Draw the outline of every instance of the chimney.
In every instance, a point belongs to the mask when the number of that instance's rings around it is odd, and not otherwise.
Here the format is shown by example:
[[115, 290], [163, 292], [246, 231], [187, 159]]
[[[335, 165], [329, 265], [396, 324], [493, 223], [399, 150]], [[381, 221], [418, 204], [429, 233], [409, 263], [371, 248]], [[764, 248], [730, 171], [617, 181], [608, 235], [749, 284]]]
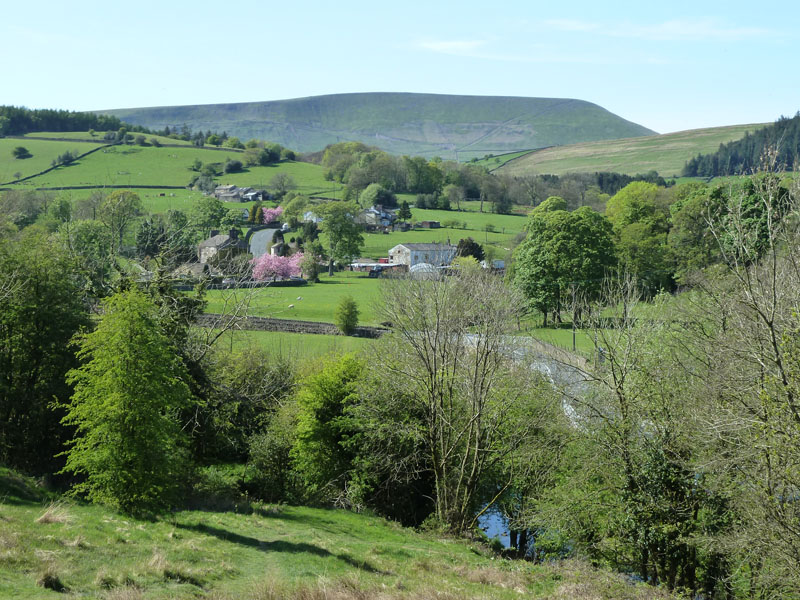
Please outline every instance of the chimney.
[[215, 237], [213, 236], [219, 235], [219, 230], [215, 229], [212, 229], [210, 232], [210, 237]]
[[238, 240], [240, 231], [236, 228], [232, 228], [229, 230], [229, 234], [230, 238]]

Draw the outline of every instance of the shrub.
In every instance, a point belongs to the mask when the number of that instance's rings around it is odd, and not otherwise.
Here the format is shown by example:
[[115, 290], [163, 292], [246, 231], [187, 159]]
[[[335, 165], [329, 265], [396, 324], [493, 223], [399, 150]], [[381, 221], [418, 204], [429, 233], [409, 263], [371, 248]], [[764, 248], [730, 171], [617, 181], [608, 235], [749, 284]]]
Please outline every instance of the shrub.
[[21, 146], [17, 146], [12, 150], [12, 154], [15, 159], [26, 159], [32, 157], [32, 155], [27, 148]]
[[335, 321], [337, 326], [343, 334], [348, 335], [352, 334], [355, 330], [358, 324], [358, 319], [359, 311], [355, 300], [350, 296], [344, 296], [339, 303], [335, 315]]
[[225, 163], [224, 172], [227, 173], [234, 173], [242, 171], [243, 165], [241, 161], [237, 160], [230, 160]]

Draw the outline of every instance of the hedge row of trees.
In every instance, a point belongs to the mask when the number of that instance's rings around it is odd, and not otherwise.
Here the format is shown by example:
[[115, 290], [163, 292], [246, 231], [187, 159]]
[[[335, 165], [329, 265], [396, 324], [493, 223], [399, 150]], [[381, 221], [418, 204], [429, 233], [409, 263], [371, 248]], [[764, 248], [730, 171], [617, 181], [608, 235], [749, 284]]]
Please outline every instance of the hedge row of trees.
[[5, 105], [0, 107], [0, 136], [7, 135], [23, 135], [27, 133], [45, 131], [61, 132], [65, 131], [110, 130], [116, 130], [125, 125], [116, 117], [92, 113], [47, 109], [31, 109]]
[[766, 169], [794, 170], [800, 157], [800, 112], [791, 118], [782, 117], [773, 124], [750, 133], [746, 132], [744, 138], [721, 145], [715, 153], [698, 155], [687, 162], [682, 172], [683, 176], [694, 177], [712, 177], [754, 173]]
[[301, 159], [317, 162], [326, 168], [326, 178], [345, 184], [347, 198], [361, 201], [362, 195], [373, 186], [378, 186], [386, 193], [382, 200], [388, 206], [394, 206], [396, 202], [391, 196], [396, 193], [417, 193], [417, 206], [445, 210], [460, 210], [462, 201], [469, 200], [480, 200], [480, 209], [504, 214], [511, 212], [513, 205], [536, 206], [550, 196], [556, 195], [565, 199], [571, 208], [588, 205], [601, 210], [609, 197], [633, 181], [645, 181], [661, 186], [670, 185], [654, 171], [642, 175], [630, 176], [616, 173], [600, 172], [592, 174], [540, 175], [517, 177], [491, 173], [483, 167], [472, 163], [463, 164], [434, 158], [430, 161], [420, 157], [394, 156], [359, 142], [346, 142], [328, 146], [324, 152], [306, 156]]

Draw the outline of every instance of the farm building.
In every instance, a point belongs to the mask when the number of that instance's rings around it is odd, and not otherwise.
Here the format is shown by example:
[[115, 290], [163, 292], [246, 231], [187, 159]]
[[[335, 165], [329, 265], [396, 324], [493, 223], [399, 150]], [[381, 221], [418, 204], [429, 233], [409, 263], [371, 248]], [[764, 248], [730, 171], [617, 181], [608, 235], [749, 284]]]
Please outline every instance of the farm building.
[[408, 267], [412, 267], [418, 264], [427, 263], [436, 266], [445, 266], [450, 264], [455, 256], [457, 247], [449, 244], [433, 243], [409, 243], [398, 245], [389, 250], [389, 255], [390, 263], [403, 264]]
[[201, 264], [212, 263], [224, 258], [228, 258], [233, 255], [247, 251], [247, 243], [239, 238], [239, 231], [236, 229], [231, 229], [228, 234], [221, 234], [217, 231], [211, 231], [211, 237], [201, 242], [198, 246], [198, 259]]

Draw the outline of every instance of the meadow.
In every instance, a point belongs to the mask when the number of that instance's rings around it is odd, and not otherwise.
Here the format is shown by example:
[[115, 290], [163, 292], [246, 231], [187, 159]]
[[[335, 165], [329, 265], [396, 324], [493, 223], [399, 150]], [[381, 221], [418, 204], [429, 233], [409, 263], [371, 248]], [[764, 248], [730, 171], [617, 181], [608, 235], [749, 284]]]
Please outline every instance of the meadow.
[[664, 177], [679, 176], [686, 160], [700, 153], [716, 152], [720, 144], [742, 138], [747, 131], [754, 131], [765, 124], [747, 124], [685, 131], [660, 135], [574, 144], [538, 150], [508, 162], [498, 169], [497, 173], [518, 176], [549, 173], [559, 175], [572, 172], [587, 172], [608, 171], [633, 175], [655, 170]]
[[491, 156], [470, 162], [477, 165], [484, 167], [490, 171], [492, 171], [501, 167], [510, 161], [530, 153], [535, 150], [522, 150], [522, 151], [500, 154]]
[[261, 350], [268, 353], [290, 358], [293, 363], [300, 364], [330, 355], [338, 355], [366, 350], [375, 343], [374, 339], [349, 336], [260, 331], [247, 331], [241, 330], [226, 334], [219, 342], [221, 348], [227, 348], [235, 352], [250, 349]]
[[[80, 132], [35, 132], [25, 134], [24, 138], [33, 138], [60, 139], [101, 143], [106, 143], [103, 139], [105, 132], [97, 132], [93, 135], [88, 132], [78, 131]], [[144, 135], [149, 146], [152, 139], [157, 140], [160, 144], [165, 145], [194, 146], [192, 142], [158, 135], [148, 134], [142, 134], [135, 132], [130, 133], [135, 137], [139, 135]]]
[[[63, 141], [51, 141], [30, 139], [0, 138], [0, 184], [16, 180], [15, 174], [19, 172], [23, 178], [42, 171], [50, 167], [53, 160], [65, 152], [80, 154], [103, 145], [101, 141], [95, 144]], [[12, 155], [13, 149], [19, 146], [25, 147], [32, 154], [31, 158], [23, 159], [15, 159]]]
[[233, 303], [244, 301], [249, 302], [248, 315], [278, 318], [293, 319], [333, 323], [335, 319], [335, 310], [342, 297], [351, 296], [356, 300], [359, 310], [359, 325], [379, 325], [379, 320], [374, 306], [379, 297], [379, 279], [368, 278], [366, 273], [344, 271], [335, 273], [332, 278], [325, 273], [320, 274], [320, 282], [298, 287], [283, 287], [230, 290], [211, 290], [207, 292], [208, 307], [205, 312], [220, 313]]
[[518, 561], [499, 560], [485, 545], [435, 534], [416, 532], [380, 518], [350, 511], [249, 503], [244, 497], [223, 510], [211, 503], [197, 505], [198, 510], [180, 510], [158, 519], [140, 520], [115, 513], [103, 507], [62, 499], [28, 479], [0, 466], [0, 597], [27, 600], [55, 598], [58, 590], [68, 597], [104, 598], [110, 600], [179, 599], [194, 598], [276, 600], [295, 598], [341, 600], [442, 598], [447, 600], [533, 598], [576, 598], [590, 597], [644, 599], [667, 598], [662, 592], [592, 568], [577, 561], [539, 565]]

